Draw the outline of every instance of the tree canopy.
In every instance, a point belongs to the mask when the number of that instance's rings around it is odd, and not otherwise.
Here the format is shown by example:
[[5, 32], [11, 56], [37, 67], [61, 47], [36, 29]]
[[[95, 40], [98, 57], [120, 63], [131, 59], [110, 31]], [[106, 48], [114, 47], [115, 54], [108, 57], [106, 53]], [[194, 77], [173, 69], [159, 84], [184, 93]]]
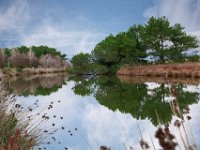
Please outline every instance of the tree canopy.
[[108, 72], [110, 72], [112, 73], [116, 71], [119, 66], [126, 64], [134, 64], [143, 63], [146, 56], [146, 53], [144, 49], [143, 49], [136, 36], [136, 30], [133, 34], [133, 31], [128, 31], [126, 32], [121, 32], [119, 33], [115, 36], [111, 34], [98, 44], [97, 45], [92, 52], [92, 54], [94, 61], [95, 62], [104, 66], [108, 68]]
[[41, 46], [36, 47], [38, 46], [32, 46], [32, 51], [34, 52], [35, 56], [39, 57], [46, 54], [51, 54], [53, 56], [58, 56], [62, 58], [67, 56], [65, 55], [63, 55], [58, 51], [54, 48], [49, 48], [51, 47], [41, 45]]
[[166, 17], [154, 18], [156, 17], [151, 17], [147, 23], [143, 26], [136, 27], [136, 28], [140, 28], [139, 35], [140, 41], [142, 42], [146, 49], [150, 51], [149, 54], [159, 58], [159, 62], [163, 63], [167, 60], [168, 62], [169, 60], [177, 62], [184, 61], [185, 56], [183, 52], [191, 48], [195, 48], [198, 47], [198, 41], [196, 37], [188, 35], [186, 33], [183, 26], [179, 24], [171, 25], [170, 24]]
[[73, 65], [73, 67], [76, 68], [72, 71], [75, 73], [80, 74], [90, 74], [92, 70], [91, 67], [92, 69], [91, 62], [92, 62], [90, 54], [86, 53], [80, 53], [76, 55], [72, 58], [72, 60], [71, 61]]
[[[186, 56], [184, 52], [189, 49], [198, 47], [198, 41], [196, 37], [189, 35], [184, 31], [184, 27], [179, 24], [171, 25], [166, 17], [154, 18], [156, 17], [151, 17], [146, 24], [142, 25], [134, 25], [129, 28], [127, 32], [121, 32], [115, 35], [111, 34], [103, 40], [97, 44], [90, 54], [88, 61], [84, 60], [84, 63], [80, 63], [77, 67], [80, 68], [84, 68], [86, 64], [90, 64], [88, 68], [92, 72], [99, 74], [112, 74], [116, 72], [119, 67], [126, 64], [130, 65], [147, 63], [148, 56], [153, 56], [154, 60], [159, 63], [172, 62], [183, 62], [187, 58], [192, 61], [199, 61], [200, 56]], [[79, 59], [76, 57], [84, 57], [81, 55], [75, 55], [76, 59]], [[74, 66], [75, 70], [76, 70], [76, 63]], [[88, 72], [88, 70], [85, 71]]]

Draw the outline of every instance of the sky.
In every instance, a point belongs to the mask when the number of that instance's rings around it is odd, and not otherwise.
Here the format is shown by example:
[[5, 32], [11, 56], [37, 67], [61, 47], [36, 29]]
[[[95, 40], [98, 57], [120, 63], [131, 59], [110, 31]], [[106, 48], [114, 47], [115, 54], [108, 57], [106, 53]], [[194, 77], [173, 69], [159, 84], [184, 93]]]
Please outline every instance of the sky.
[[129, 27], [135, 24], [145, 24], [149, 17], [153, 16], [157, 17], [166, 16], [172, 24], [176, 23], [180, 23], [185, 27], [185, 31], [196, 36], [200, 37], [200, 0], [123, 0], [125, 1], [119, 0], [0, 0], [0, 48], [8, 47], [10, 48], [24, 45], [28, 46], [37, 45], [35, 46], [44, 45], [55, 48], [66, 54], [69, 58], [78, 53], [83, 52], [90, 52], [95, 46], [98, 43], [103, 39], [110, 34], [115, 34], [119, 32], [128, 30]]

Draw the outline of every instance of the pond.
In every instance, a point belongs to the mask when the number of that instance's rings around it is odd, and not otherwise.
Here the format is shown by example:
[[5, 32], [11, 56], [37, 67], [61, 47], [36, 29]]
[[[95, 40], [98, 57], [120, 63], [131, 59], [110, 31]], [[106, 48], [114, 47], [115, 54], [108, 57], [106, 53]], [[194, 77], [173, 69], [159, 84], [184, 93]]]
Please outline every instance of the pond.
[[39, 132], [39, 144], [33, 149], [45, 149], [60, 150], [64, 149], [75, 150], [98, 150], [102, 146], [110, 147], [113, 150], [127, 150], [132, 149], [136, 150], [145, 149], [187, 149], [191, 148], [196, 149], [200, 149], [200, 121], [200, 81], [197, 79], [167, 79], [155, 77], [154, 78], [144, 77], [136, 77], [130, 78], [126, 77], [104, 76], [70, 76], [62, 74], [51, 74], [47, 75], [33, 76], [15, 78], [11, 78], [5, 82], [7, 91], [12, 95], [16, 95], [16, 103], [24, 106], [27, 110], [22, 117], [33, 117], [30, 120], [30, 128], [36, 128]]

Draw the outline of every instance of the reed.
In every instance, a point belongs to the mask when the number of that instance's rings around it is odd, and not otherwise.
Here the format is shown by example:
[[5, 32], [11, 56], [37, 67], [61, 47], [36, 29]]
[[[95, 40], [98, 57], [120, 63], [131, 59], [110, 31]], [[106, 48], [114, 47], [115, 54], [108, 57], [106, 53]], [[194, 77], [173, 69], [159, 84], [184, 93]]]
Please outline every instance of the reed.
[[19, 105], [12, 106], [9, 104], [14, 104], [15, 102], [15, 96], [9, 96], [5, 90], [2, 82], [0, 82], [0, 121], [1, 119], [0, 126], [0, 149], [3, 150], [25, 150], [32, 149], [37, 143], [37, 133], [34, 131], [30, 132], [27, 128], [28, 124], [28, 120], [24, 119], [21, 118], [21, 119], [18, 118], [19, 114], [21, 111], [21, 106]]
[[[42, 109], [38, 108], [40, 107], [39, 100], [35, 100], [32, 104], [21, 104], [15, 99], [15, 95], [9, 95], [6, 89], [5, 81], [0, 81], [0, 138], [0, 150], [22, 150], [41, 149], [45, 149], [53, 143], [62, 143], [54, 137], [57, 132], [62, 132], [66, 127], [55, 124], [57, 118], [55, 117], [58, 115], [51, 116], [49, 114], [54, 107], [54, 105], [60, 104], [62, 102], [60, 100], [48, 103], [47, 102], [46, 106], [42, 105]], [[49, 121], [53, 121], [52, 126], [46, 126]], [[40, 110], [39, 112], [35, 113], [34, 110], [36, 108]], [[62, 116], [59, 118], [64, 121]], [[67, 149], [67, 145], [63, 148]], [[72, 136], [71, 130], [70, 132], [71, 136]]]
[[121, 68], [117, 71], [117, 75], [122, 76], [120, 75], [129, 76], [154, 76], [171, 77], [193, 77], [195, 78], [200, 77], [200, 63], [185, 63], [183, 64], [163, 64], [149, 65], [131, 66], [125, 66]]
[[37, 74], [35, 75], [39, 74], [42, 75], [40, 74], [53, 73], [60, 73], [68, 71], [66, 70], [68, 69], [63, 67], [61, 68], [25, 68], [21, 69], [17, 68], [3, 68], [1, 72], [0, 70], [0, 78], [4, 76], [13, 77], [13, 76], [26, 75], [33, 75]]

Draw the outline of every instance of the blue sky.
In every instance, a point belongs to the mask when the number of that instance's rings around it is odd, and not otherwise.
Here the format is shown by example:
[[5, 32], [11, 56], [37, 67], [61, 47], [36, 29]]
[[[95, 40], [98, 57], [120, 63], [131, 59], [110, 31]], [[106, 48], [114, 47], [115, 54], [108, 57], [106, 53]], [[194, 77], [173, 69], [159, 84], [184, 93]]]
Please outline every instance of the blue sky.
[[81, 52], [90, 52], [98, 42], [99, 42], [109, 34], [112, 33], [114, 34], [121, 31], [126, 31], [131, 26], [135, 24], [144, 24], [150, 16], [167, 16], [172, 23], [182, 23], [186, 28], [185, 30], [190, 33], [200, 36], [200, 0], [123, 0], [125, 1], [119, 0], [0, 0], [0, 47], [14, 47], [22, 45], [32, 46], [30, 45], [46, 45], [57, 48], [70, 57], [75, 54]]

